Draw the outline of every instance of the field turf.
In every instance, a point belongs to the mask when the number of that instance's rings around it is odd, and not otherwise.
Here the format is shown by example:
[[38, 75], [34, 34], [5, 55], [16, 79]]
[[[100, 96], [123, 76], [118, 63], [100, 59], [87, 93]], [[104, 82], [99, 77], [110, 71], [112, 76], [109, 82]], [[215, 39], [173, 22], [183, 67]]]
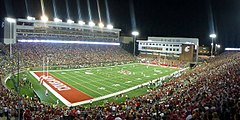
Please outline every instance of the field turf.
[[[113, 93], [127, 89], [150, 81], [160, 77], [168, 75], [178, 70], [178, 69], [162, 67], [158, 66], [146, 65], [135, 63], [133, 64], [128, 64], [116, 66], [103, 67], [87, 68], [78, 69], [62, 70], [49, 70], [50, 74], [56, 77], [62, 81], [75, 88], [94, 98], [95, 98]], [[33, 87], [36, 92], [42, 101], [49, 103], [55, 103], [57, 98], [53, 95], [50, 92], [49, 96], [45, 96], [44, 93], [45, 89], [41, 84], [40, 86], [38, 80], [34, 80], [34, 77], [29, 74], [28, 73], [27, 78], [33, 83]], [[139, 92], [135, 95], [140, 95], [143, 93]], [[26, 92], [27, 91], [23, 89], [22, 91]], [[145, 91], [144, 89], [142, 90], [137, 90], [140, 91]], [[131, 93], [134, 93], [135, 89], [134, 91], [131, 91]], [[7, 83], [10, 84], [12, 83]]]

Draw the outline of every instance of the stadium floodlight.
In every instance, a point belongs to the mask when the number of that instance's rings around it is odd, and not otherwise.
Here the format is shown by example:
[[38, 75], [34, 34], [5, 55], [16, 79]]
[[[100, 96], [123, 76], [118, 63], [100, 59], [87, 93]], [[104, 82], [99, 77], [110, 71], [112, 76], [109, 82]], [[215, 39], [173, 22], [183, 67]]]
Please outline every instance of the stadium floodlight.
[[46, 15], [42, 15], [41, 18], [41, 19], [44, 23], [48, 22], [48, 17]]
[[7, 22], [12, 23], [16, 23], [16, 19], [8, 17], [6, 19]]
[[87, 24], [91, 27], [95, 26], [95, 23], [92, 21], [91, 21]]
[[74, 21], [70, 19], [69, 20], [68, 18], [67, 23], [71, 24], [75, 22]]
[[139, 32], [138, 31], [134, 31], [133, 30], [132, 35], [137, 36], [139, 35]]
[[78, 23], [80, 25], [85, 25], [85, 22], [81, 20], [79, 20]]
[[216, 34], [210, 34], [209, 37], [212, 38], [216, 38]]
[[61, 22], [62, 22], [62, 20], [58, 18], [54, 18], [54, 22], [58, 23]]
[[27, 20], [35, 20], [35, 17], [27, 16]]
[[103, 26], [105, 25], [101, 22], [97, 25], [101, 28], [105, 27]]
[[113, 29], [113, 25], [109, 24], [107, 26], [108, 29]]
[[27, 42], [42, 43], [65, 43], [80, 44], [89, 44], [104, 45], [120, 45], [120, 43], [106, 42], [98, 42], [84, 41], [74, 41], [60, 40], [34, 40], [26, 39], [28, 40], [24, 39], [20, 39], [22, 40], [18, 40], [18, 42]]

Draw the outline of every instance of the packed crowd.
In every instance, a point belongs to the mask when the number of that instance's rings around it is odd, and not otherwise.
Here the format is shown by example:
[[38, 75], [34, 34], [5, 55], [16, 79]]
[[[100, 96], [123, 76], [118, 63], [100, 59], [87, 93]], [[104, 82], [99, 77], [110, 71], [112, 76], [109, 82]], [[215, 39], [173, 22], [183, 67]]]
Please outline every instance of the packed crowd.
[[14, 53], [16, 53], [16, 55], [19, 48], [20, 55], [20, 59], [24, 65], [25, 66], [35, 67], [39, 67], [42, 66], [43, 62], [43, 58], [45, 58], [45, 65], [47, 61], [47, 57], [49, 60], [48, 65], [51, 66], [58, 66], [67, 65], [76, 66], [86, 64], [106, 63], [113, 62], [132, 61], [134, 60], [133, 56], [132, 56], [120, 47], [119, 46], [97, 45], [90, 45], [74, 44], [42, 43], [18, 43], [18, 45], [14, 47]]
[[[169, 82], [163, 82], [159, 88], [155, 90], [149, 90], [148, 94], [128, 99], [124, 102], [118, 104], [111, 102], [101, 106], [89, 107], [87, 108], [79, 106], [67, 108], [68, 107], [51, 106], [41, 103], [35, 98], [26, 98], [16, 95], [1, 85], [0, 86], [0, 118], [15, 118], [19, 115], [26, 120], [36, 119], [37, 120], [47, 120], [51, 119], [64, 120], [90, 120], [94, 119], [99, 120], [137, 120], [141, 119], [152, 120], [226, 120], [236, 120], [240, 118], [240, 95], [239, 91], [240, 87], [240, 53], [227, 53], [210, 59], [206, 62], [197, 66], [193, 70], [187, 71], [182, 75], [178, 77], [173, 77]], [[37, 50], [36, 55], [30, 54], [28, 59], [35, 60], [33, 56], [40, 56], [43, 51], [51, 53], [53, 51], [47, 51], [43, 48], [41, 48], [46, 46], [40, 46]], [[30, 46], [26, 46], [21, 52], [28, 53], [27, 47], [34, 48]], [[62, 58], [62, 56], [52, 53], [58, 57]], [[69, 49], [65, 48], [68, 50], [64, 50], [67, 54]], [[75, 54], [82, 54], [76, 51]]]

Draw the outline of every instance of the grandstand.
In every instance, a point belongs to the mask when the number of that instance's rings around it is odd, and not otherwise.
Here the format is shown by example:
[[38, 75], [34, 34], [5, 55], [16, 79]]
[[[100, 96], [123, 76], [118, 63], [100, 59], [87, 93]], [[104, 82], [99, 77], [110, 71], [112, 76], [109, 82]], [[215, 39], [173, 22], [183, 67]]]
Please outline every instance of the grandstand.
[[4, 43], [7, 44], [12, 43], [16, 43], [16, 41], [21, 42], [29, 40], [30, 41], [38, 42], [42, 40], [61, 41], [73, 41], [100, 42], [104, 42], [119, 43], [119, 35], [121, 30], [117, 29], [101, 28], [93, 26], [93, 27], [86, 25], [81, 25], [76, 23], [56, 22], [53, 21], [43, 22], [40, 20], [17, 19], [16, 18], [16, 22], [8, 22], [6, 18], [5, 20], [4, 35]]

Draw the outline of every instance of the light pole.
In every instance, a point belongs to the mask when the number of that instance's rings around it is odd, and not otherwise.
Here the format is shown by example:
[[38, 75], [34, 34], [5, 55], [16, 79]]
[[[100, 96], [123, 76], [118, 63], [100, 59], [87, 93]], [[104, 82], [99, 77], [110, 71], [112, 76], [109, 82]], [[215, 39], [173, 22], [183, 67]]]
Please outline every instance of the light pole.
[[213, 39], [216, 38], [216, 34], [212, 33], [214, 34], [210, 34], [209, 36], [212, 40], [211, 45], [211, 56], [213, 56], [213, 52], [214, 46]]
[[10, 24], [9, 28], [10, 27], [9, 35], [10, 33], [9, 38], [10, 36], [10, 43], [9, 41], [10, 47], [10, 59], [12, 56], [12, 42], [13, 42], [12, 38], [13, 40], [12, 35], [12, 23], [16, 23], [16, 19], [12, 18], [8, 18], [10, 17], [6, 18], [6, 21], [10, 23], [9, 26]]
[[132, 32], [133, 38], [133, 55], [135, 58], [135, 48], [136, 36], [140, 35], [139, 34], [139, 32], [138, 31], [134, 31]]

